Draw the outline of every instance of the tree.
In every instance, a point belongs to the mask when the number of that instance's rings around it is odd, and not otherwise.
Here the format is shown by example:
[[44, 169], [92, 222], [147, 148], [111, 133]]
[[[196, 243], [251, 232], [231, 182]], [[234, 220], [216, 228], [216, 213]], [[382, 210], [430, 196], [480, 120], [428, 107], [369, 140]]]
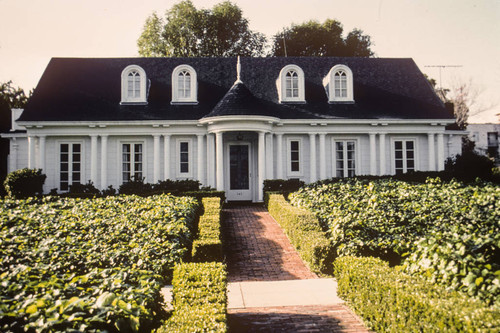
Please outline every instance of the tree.
[[9, 108], [24, 108], [29, 98], [32, 94], [32, 90], [26, 95], [23, 89], [19, 87], [15, 88], [12, 84], [12, 80], [1, 84], [0, 85], [0, 99], [5, 100], [8, 104]]
[[210, 10], [203, 9], [197, 10], [190, 0], [185, 0], [176, 4], [166, 12], [165, 19], [161, 19], [155, 12], [147, 18], [143, 31], [138, 40], [139, 55], [149, 57], [155, 56], [159, 57], [170, 56], [187, 57], [210, 56], [260, 56], [264, 54], [266, 39], [264, 35], [250, 30], [248, 24], [248, 20], [244, 18], [240, 8], [228, 1], [217, 4]]
[[371, 44], [371, 39], [369, 35], [364, 35], [362, 30], [355, 29], [348, 33], [346, 39], [342, 38], [343, 30], [342, 24], [339, 21], [328, 19], [321, 25], [318, 21], [312, 20], [299, 25], [292, 24], [292, 26], [277, 34], [273, 38], [273, 42], [271, 55], [276, 56], [350, 56], [369, 57], [374, 55], [370, 48]]

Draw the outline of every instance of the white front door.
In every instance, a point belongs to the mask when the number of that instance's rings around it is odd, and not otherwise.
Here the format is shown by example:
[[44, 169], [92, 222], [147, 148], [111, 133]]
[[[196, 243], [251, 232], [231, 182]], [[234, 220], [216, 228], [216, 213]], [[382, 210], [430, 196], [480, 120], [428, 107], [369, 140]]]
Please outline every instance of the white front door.
[[251, 181], [251, 174], [250, 169], [251, 165], [250, 156], [250, 143], [230, 143], [228, 146], [228, 161], [229, 167], [225, 170], [229, 170], [227, 186], [227, 200], [232, 201], [247, 201], [252, 200]]

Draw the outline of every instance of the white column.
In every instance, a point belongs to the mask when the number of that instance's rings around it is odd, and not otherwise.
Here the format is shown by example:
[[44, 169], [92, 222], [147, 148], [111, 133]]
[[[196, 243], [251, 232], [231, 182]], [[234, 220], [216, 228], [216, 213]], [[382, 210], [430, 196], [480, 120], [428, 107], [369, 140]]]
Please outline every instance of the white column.
[[276, 151], [277, 149], [276, 156], [276, 169], [277, 167], [276, 178], [279, 179], [283, 179], [283, 135], [281, 134], [276, 134]]
[[265, 168], [265, 133], [263, 132], [259, 132], [258, 135], [258, 185], [257, 189], [258, 193], [257, 197], [259, 202], [263, 202], [263, 187]]
[[98, 145], [97, 139], [98, 139], [97, 135], [91, 135], [91, 166], [90, 179], [95, 186], [97, 182], [97, 143]]
[[437, 136], [438, 162], [437, 160], [438, 166], [438, 167], [437, 171], [441, 171], [444, 170], [445, 159], [444, 152], [444, 140], [443, 133], [439, 133]]
[[267, 133], [266, 136], [266, 179], [274, 179], [273, 172], [274, 165], [273, 156], [273, 134], [271, 133]]
[[39, 163], [38, 168], [39, 168], [45, 171], [45, 166], [46, 148], [46, 137], [44, 136], [40, 136], [39, 139]]
[[107, 162], [108, 154], [107, 150], [108, 146], [108, 136], [106, 135], [101, 135], [101, 190], [103, 190], [107, 188], [107, 175], [108, 171]]
[[434, 134], [432, 133], [428, 133], [428, 164], [428, 170], [431, 171], [435, 171], [436, 167], [436, 160], [435, 145]]
[[379, 149], [380, 163], [380, 167], [379, 174], [381, 175], [385, 175], [386, 173], [386, 140], [385, 138], [386, 134], [384, 133], [380, 133], [379, 142]]
[[316, 170], [317, 166], [316, 165], [316, 134], [309, 133], [310, 153], [310, 175], [309, 182], [312, 183], [316, 181], [317, 181], [317, 177]]
[[11, 172], [17, 170], [18, 150], [19, 144], [18, 146], [17, 139], [15, 138], [13, 138], [11, 142], [11, 146], [9, 162], [9, 168], [8, 172]]
[[159, 134], [155, 134], [154, 136], [153, 134], [153, 183], [157, 183], [160, 179], [160, 136]]
[[325, 179], [327, 178], [326, 173], [326, 147], [325, 142], [326, 134], [324, 133], [320, 133], [319, 136], [319, 164], [320, 162], [319, 169], [319, 178], [320, 180]]
[[219, 192], [224, 190], [224, 177], [223, 156], [223, 133], [221, 132], [217, 132], [216, 135], [216, 188]]
[[204, 148], [203, 150], [204, 144], [204, 136], [203, 134], [199, 134], [198, 136], [197, 134], [197, 178], [200, 183], [204, 184], [204, 175], [205, 171], [203, 158]]
[[369, 133], [370, 143], [370, 175], [376, 175], [376, 134], [374, 133]]
[[36, 140], [34, 136], [28, 136], [28, 168], [32, 169], [35, 168], [35, 154], [36, 149], [35, 144], [35, 140]]
[[212, 187], [216, 187], [214, 174], [215, 172], [215, 161], [214, 157], [215, 151], [215, 147], [214, 135], [212, 134], [208, 134], [207, 137], [207, 178], [208, 186]]
[[164, 135], [164, 174], [163, 176], [164, 180], [169, 179], [170, 179], [170, 136], [171, 135], [168, 134]]

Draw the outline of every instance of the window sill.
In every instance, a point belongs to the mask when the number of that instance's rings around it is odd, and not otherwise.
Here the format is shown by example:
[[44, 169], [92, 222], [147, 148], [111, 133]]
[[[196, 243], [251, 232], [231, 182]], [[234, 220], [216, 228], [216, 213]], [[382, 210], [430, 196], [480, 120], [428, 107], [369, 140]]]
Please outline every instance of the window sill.
[[119, 105], [139, 105], [143, 106], [144, 105], [148, 105], [148, 103], [143, 101], [142, 102], [140, 101], [136, 102], [128, 101], [123, 101], [119, 103], [121, 104]]
[[355, 101], [353, 100], [333, 100], [335, 101], [330, 101], [327, 103], [332, 104], [355, 104]]
[[171, 101], [170, 105], [197, 105], [200, 103], [197, 101]]

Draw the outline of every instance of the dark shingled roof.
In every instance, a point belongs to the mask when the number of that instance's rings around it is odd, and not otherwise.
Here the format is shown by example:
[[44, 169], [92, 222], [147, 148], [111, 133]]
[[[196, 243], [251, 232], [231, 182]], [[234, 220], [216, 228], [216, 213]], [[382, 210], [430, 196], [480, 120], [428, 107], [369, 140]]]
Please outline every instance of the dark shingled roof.
[[[412, 59], [316, 57], [274, 57], [270, 58], [241, 58], [241, 83], [235, 84], [237, 58], [53, 58], [48, 65], [20, 119], [24, 121], [102, 121], [125, 120], [197, 120], [205, 117], [229, 115], [264, 115], [287, 119], [453, 119], [452, 115], [448, 112]], [[346, 64], [353, 72], [354, 104], [329, 103], [322, 81], [335, 64]], [[305, 104], [279, 104], [276, 82], [281, 69], [288, 64], [295, 64], [303, 69], [305, 77]], [[121, 105], [121, 73], [124, 68], [132, 64], [140, 66], [145, 70], [148, 80], [148, 105]], [[198, 81], [198, 105], [171, 104], [172, 91], [171, 76], [173, 69], [182, 64], [190, 65], [196, 70]]]

